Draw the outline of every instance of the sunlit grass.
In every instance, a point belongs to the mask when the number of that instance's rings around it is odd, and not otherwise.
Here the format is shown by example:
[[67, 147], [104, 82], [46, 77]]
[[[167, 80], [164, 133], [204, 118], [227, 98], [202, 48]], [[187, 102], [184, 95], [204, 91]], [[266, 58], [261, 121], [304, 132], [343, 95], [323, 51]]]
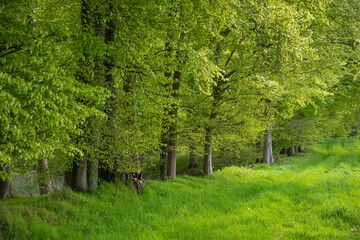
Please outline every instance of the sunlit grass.
[[324, 143], [314, 145], [312, 149], [295, 157], [284, 157], [283, 161], [272, 166], [260, 165], [251, 168], [229, 167], [215, 173], [211, 176], [203, 178], [187, 176], [164, 182], [152, 181], [147, 182], [142, 196], [138, 196], [135, 192], [126, 188], [122, 183], [115, 184], [104, 184], [98, 189], [90, 193], [77, 193], [65, 190], [53, 195], [39, 197], [10, 199], [0, 202], [1, 231], [7, 234], [8, 239], [359, 239], [360, 217], [360, 142], [356, 137], [347, 139], [332, 139]]

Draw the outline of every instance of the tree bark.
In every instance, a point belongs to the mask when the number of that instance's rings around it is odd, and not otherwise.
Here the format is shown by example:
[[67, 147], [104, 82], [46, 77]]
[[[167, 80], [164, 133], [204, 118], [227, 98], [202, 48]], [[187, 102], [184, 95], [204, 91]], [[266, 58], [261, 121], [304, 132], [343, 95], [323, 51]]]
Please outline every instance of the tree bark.
[[90, 190], [98, 187], [98, 166], [97, 162], [93, 162], [89, 161], [87, 163], [87, 180], [88, 190]]
[[[135, 98], [136, 76], [130, 73], [129, 75], [124, 83], [123, 88], [125, 92], [126, 96], [125, 106], [126, 114], [128, 117], [127, 121], [127, 125], [129, 129], [134, 129], [135, 132], [137, 121], [137, 112]], [[142, 193], [142, 182], [143, 182], [140, 163], [140, 156], [136, 149], [137, 148], [133, 146], [129, 146], [131, 147], [130, 151], [132, 160], [132, 172], [128, 173], [131, 177], [133, 185], [139, 195]]]
[[[176, 178], [176, 161], [177, 149], [176, 151], [177, 145], [177, 127], [178, 107], [178, 103], [175, 103], [171, 105], [171, 109], [169, 112], [169, 114], [172, 120], [169, 124], [169, 133], [168, 144], [167, 165], [167, 177], [172, 178]], [[179, 71], [175, 71], [173, 77], [174, 81], [172, 85], [172, 96], [175, 101], [177, 101], [179, 97], [180, 84], [181, 78], [181, 72]]]
[[189, 153], [189, 169], [196, 168], [197, 168], [198, 164], [198, 161], [196, 152], [196, 148], [195, 144], [190, 144], [189, 149], [190, 150]]
[[296, 145], [294, 145], [294, 150], [295, 154], [299, 152], [299, 147]]
[[295, 146], [290, 147], [287, 151], [287, 153], [289, 157], [294, 156], [295, 156], [296, 152], [295, 151]]
[[[219, 101], [221, 100], [224, 89], [222, 87], [224, 83], [223, 79], [221, 78], [216, 77], [214, 82], [216, 82], [216, 85], [213, 85], [212, 90], [213, 88], [213, 98], [214, 98], [210, 115], [210, 123], [206, 126], [205, 127], [205, 133], [204, 156], [204, 161], [203, 170], [205, 175], [208, 175], [213, 173], [212, 164], [212, 154], [213, 130], [214, 122], [218, 115], [218, 109], [217, 109]], [[220, 42], [216, 45], [215, 54], [215, 58], [214, 60], [217, 65], [219, 64], [220, 55], [222, 51], [221, 43]], [[225, 33], [226, 37], [228, 33]]]
[[[12, 184], [8, 179], [2, 180], [0, 177], [0, 197], [1, 199], [11, 197], [13, 197], [12, 188]], [[10, 175], [11, 173], [11, 169], [10, 165], [4, 166], [0, 165], [0, 168], [5, 168], [6, 173]]]
[[[169, 118], [170, 114], [168, 106], [166, 106], [163, 111], [165, 116], [164, 117], [162, 121], [161, 145], [160, 160], [160, 177], [164, 182], [167, 178], [167, 161], [169, 150], [169, 121], [168, 116]], [[173, 72], [169, 71], [164, 73], [165, 78], [169, 81], [164, 86], [165, 90], [167, 91], [170, 86], [170, 80], [173, 76]], [[165, 43], [165, 48], [167, 52], [167, 57], [169, 57], [172, 49], [169, 42]], [[167, 95], [168, 99], [169, 95]]]
[[[162, 121], [162, 130], [161, 139], [160, 166], [160, 178], [164, 181], [166, 180], [167, 176], [167, 162], [169, 147], [168, 149], [169, 131], [169, 123], [168, 119], [169, 115], [170, 115], [169, 110], [166, 106], [163, 111], [165, 115], [165, 116]], [[172, 72], [167, 72], [163, 75], [168, 79], [172, 78]], [[165, 88], [167, 89], [170, 85], [171, 84], [165, 84]], [[168, 48], [168, 44], [166, 44], [166, 48]]]
[[48, 167], [48, 160], [45, 158], [41, 160], [38, 160], [37, 173], [37, 175], [39, 190], [40, 195], [48, 194], [53, 192], [55, 189], [55, 185], [53, 180], [49, 172]]
[[272, 135], [271, 130], [267, 130], [265, 131], [264, 140], [263, 158], [263, 163], [269, 164], [269, 165], [273, 163], [274, 161], [272, 150]]
[[212, 149], [213, 135], [212, 137], [213, 131], [213, 125], [218, 115], [217, 109], [218, 101], [220, 101], [221, 97], [221, 92], [220, 88], [222, 83], [222, 81], [217, 81], [217, 85], [213, 87], [213, 96], [214, 98], [211, 111], [210, 118], [209, 117], [210, 122], [208, 126], [206, 127], [205, 128], [205, 136], [204, 161], [203, 170], [205, 175], [208, 175], [213, 173], [212, 164]]
[[204, 163], [203, 170], [205, 175], [208, 175], [213, 173], [212, 166], [212, 133], [210, 128], [206, 128], [205, 141], [205, 146]]
[[87, 178], [88, 190], [90, 190], [98, 187], [99, 173], [99, 157], [100, 155], [98, 151], [101, 149], [101, 122], [102, 122], [100, 118], [92, 118], [91, 120], [93, 124], [89, 124], [90, 130], [93, 134], [94, 135], [90, 137], [90, 140], [94, 148], [94, 151], [92, 151], [92, 154], [88, 154], [87, 167]]
[[170, 133], [170, 136], [168, 142], [169, 150], [168, 148], [167, 163], [167, 178], [176, 178], [176, 162], [177, 150], [176, 152], [177, 142], [176, 135]]
[[87, 177], [87, 158], [85, 157], [81, 157], [83, 158], [79, 158], [74, 164], [73, 173], [73, 190], [80, 191], [86, 191], [88, 190], [88, 186], [87, 182], [88, 178]]
[[[77, 161], [73, 160], [72, 168], [65, 171], [64, 184], [66, 187], [70, 187], [74, 190], [79, 191], [87, 191], [87, 159], [84, 153], [84, 157], [75, 156], [76, 160]], [[94, 14], [90, 7], [90, 3], [85, 0], [81, 0], [81, 19], [82, 31], [84, 34], [88, 34], [93, 26], [93, 20]], [[80, 59], [79, 62], [80, 69], [77, 74], [76, 77], [78, 81], [88, 84], [94, 84], [94, 79], [87, 77], [88, 71], [88, 54], [83, 53], [85, 60]], [[85, 133], [89, 135], [92, 129], [91, 128], [90, 119], [87, 119], [86, 124], [82, 127]], [[96, 20], [100, 20], [95, 17], [95, 22], [97, 22]]]
[[114, 172], [115, 172], [113, 168], [117, 168], [118, 164], [119, 154], [117, 144], [119, 128], [118, 118], [119, 102], [119, 90], [115, 83], [115, 79], [112, 73], [112, 71], [116, 65], [115, 56], [111, 48], [113, 44], [115, 39], [115, 35], [117, 27], [117, 23], [116, 19], [112, 18], [110, 13], [114, 12], [113, 11], [113, 7], [111, 2], [109, 0], [109, 14], [106, 16], [109, 18], [106, 22], [104, 37], [105, 44], [109, 47], [108, 56], [105, 57], [103, 63], [105, 67], [105, 87], [109, 89], [112, 95], [108, 100], [106, 104], [105, 113], [107, 114], [108, 118], [104, 136], [106, 137], [105, 142], [107, 143], [105, 147], [105, 151], [107, 152], [107, 156], [108, 160], [101, 163], [101, 168], [99, 171], [99, 176], [102, 180], [107, 181], [112, 181], [114, 178]]
[[[166, 174], [167, 168], [167, 164], [168, 146], [168, 141], [167, 132], [165, 133], [163, 132], [161, 136], [161, 143], [162, 145], [160, 151], [160, 177], [163, 181], [166, 180], [167, 172]], [[164, 127], [163, 130], [164, 132]]]
[[[88, 124], [88, 129], [91, 135], [90, 140], [95, 150], [92, 154], [87, 156], [86, 170], [87, 172], [86, 174], [88, 190], [90, 190], [98, 187], [99, 171], [99, 154], [95, 151], [101, 149], [101, 132], [102, 120], [98, 117], [89, 119]], [[95, 86], [102, 86], [104, 83], [104, 79], [103, 56], [95, 56], [94, 78], [91, 84]], [[103, 23], [103, 14], [97, 11], [91, 14], [94, 19], [92, 29], [93, 27], [95, 36], [100, 37], [104, 37], [105, 33], [105, 26]]]

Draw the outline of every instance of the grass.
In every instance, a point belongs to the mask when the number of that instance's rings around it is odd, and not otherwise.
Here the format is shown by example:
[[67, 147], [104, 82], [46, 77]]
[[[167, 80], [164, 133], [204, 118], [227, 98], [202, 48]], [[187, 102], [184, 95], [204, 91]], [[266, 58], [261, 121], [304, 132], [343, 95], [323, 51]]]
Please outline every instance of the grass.
[[258, 165], [253, 168], [229, 167], [204, 178], [185, 176], [164, 182], [148, 181], [141, 196], [125, 187], [122, 183], [101, 185], [98, 190], [88, 193], [76, 193], [68, 190], [64, 190], [52, 195], [23, 198], [8, 199], [0, 201], [0, 238], [9, 239], [360, 239], [360, 140], [354, 137], [346, 139], [332, 139], [324, 143], [316, 144], [306, 152], [290, 158], [285, 156], [281, 162], [272, 166]]

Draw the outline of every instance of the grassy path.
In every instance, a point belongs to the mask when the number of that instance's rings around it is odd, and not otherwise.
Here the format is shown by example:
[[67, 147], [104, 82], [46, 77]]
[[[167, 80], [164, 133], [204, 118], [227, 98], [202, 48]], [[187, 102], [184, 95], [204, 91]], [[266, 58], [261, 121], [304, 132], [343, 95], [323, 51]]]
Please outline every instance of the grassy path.
[[92, 193], [81, 194], [68, 191], [62, 191], [55, 195], [29, 198], [19, 198], [0, 201], [0, 230], [10, 239], [360, 239], [360, 140], [356, 138], [330, 140], [324, 143], [315, 145], [305, 153], [291, 158], [284, 157], [282, 162], [272, 166], [260, 165], [250, 168], [229, 167], [206, 178], [198, 178], [187, 176], [165, 182], [148, 181], [142, 196], [138, 196], [121, 184], [115, 185], [107, 184]]

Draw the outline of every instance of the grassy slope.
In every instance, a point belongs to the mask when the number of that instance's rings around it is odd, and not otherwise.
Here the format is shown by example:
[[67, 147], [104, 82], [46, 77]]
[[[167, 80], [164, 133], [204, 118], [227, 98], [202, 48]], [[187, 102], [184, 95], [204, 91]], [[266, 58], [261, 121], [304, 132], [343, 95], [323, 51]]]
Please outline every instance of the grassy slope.
[[7, 239], [360, 239], [360, 140], [353, 138], [331, 140], [325, 143], [316, 145], [305, 153], [292, 158], [284, 158], [283, 162], [271, 166], [259, 165], [252, 169], [246, 168], [229, 167], [206, 178], [197, 178], [186, 176], [165, 182], [148, 181], [142, 196], [138, 196], [121, 184], [116, 185], [106, 184], [91, 193], [77, 193], [65, 191], [49, 196], [11, 199], [0, 201], [0, 231], [9, 233]]

